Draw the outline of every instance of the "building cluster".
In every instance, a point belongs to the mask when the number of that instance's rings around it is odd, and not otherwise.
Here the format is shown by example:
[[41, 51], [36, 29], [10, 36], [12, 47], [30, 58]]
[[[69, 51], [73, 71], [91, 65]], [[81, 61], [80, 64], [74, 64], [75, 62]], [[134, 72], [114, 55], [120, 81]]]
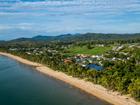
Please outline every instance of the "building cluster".
[[[75, 63], [83, 67], [86, 67], [92, 69], [96, 69], [100, 70], [103, 69], [103, 61], [110, 61], [108, 62], [115, 61], [125, 61], [130, 59], [131, 55], [129, 53], [128, 49], [131, 49], [135, 47], [140, 48], [140, 46], [136, 44], [130, 45], [118, 45], [113, 47], [111, 51], [105, 53], [100, 55], [91, 55], [83, 54], [79, 54], [72, 56], [68, 56], [64, 58], [62, 58], [62, 60], [63, 62], [68, 64], [71, 63]], [[45, 54], [47, 52], [52, 53], [50, 54], [54, 55], [58, 53], [63, 53], [54, 49], [52, 49], [45, 47], [41, 47], [43, 48], [9, 48], [10, 51], [23, 51], [27, 54], [29, 55], [33, 54], [34, 55], [38, 55]], [[102, 44], [101, 46], [103, 46]], [[127, 50], [125, 50], [126, 48]], [[63, 54], [65, 54], [64, 52]]]

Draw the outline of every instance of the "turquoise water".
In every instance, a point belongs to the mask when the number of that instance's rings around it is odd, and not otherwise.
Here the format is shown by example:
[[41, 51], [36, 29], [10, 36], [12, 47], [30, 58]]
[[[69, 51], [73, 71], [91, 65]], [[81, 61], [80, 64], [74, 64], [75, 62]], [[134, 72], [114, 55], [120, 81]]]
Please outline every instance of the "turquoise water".
[[20, 63], [7, 57], [1, 56], [0, 57], [0, 105], [110, 105], [110, 104], [86, 93], [78, 89], [63, 82], [50, 77], [42, 74], [38, 72], [31, 67]]

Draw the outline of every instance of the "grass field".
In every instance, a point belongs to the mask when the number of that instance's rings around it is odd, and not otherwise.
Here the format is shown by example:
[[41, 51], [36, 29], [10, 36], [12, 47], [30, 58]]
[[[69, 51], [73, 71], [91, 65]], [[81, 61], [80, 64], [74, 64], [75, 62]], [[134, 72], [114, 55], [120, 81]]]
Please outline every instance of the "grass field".
[[71, 53], [69, 54], [86, 54], [93, 55], [102, 54], [112, 49], [113, 48], [109, 46], [105, 47], [95, 47], [91, 49], [89, 49], [85, 46], [82, 47], [76, 46], [74, 47], [73, 47], [67, 50]]

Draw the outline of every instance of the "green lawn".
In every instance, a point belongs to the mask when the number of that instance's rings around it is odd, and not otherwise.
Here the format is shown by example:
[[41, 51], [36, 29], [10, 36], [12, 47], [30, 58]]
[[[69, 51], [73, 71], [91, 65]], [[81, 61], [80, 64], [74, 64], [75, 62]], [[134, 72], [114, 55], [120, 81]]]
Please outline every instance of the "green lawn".
[[113, 48], [109, 46], [105, 47], [97, 47], [90, 49], [89, 49], [85, 46], [82, 47], [76, 46], [74, 47], [73, 47], [67, 50], [71, 53], [68, 54], [86, 54], [93, 55], [102, 54], [112, 49]]

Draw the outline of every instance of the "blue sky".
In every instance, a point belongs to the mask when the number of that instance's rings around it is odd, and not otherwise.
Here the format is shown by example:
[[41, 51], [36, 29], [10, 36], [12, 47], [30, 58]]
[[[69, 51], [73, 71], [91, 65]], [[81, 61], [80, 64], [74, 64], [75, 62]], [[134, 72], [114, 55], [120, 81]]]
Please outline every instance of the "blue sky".
[[56, 35], [70, 33], [84, 33], [88, 32], [103, 33], [139, 33], [140, 31], [140, 0], [0, 0], [0, 40], [3, 39], [13, 39], [19, 37], [31, 37], [37, 35]]

